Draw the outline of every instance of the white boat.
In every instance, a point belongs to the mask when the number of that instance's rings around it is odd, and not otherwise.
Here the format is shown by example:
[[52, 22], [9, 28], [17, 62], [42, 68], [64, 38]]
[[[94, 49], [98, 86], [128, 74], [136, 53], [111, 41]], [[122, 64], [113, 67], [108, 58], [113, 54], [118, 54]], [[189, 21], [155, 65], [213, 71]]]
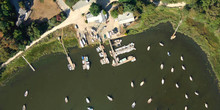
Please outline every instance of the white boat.
[[183, 65], [182, 64], [182, 69], [185, 70], [186, 70], [185, 66]]
[[160, 66], [161, 71], [164, 67], [164, 66], [163, 62]]
[[68, 64], [67, 66], [70, 71], [73, 70], [75, 69], [73, 68], [72, 68], [71, 64]]
[[190, 81], [193, 81], [193, 79], [191, 75], [189, 77]]
[[152, 97], [150, 97], [147, 102], [149, 105], [152, 101]]
[[167, 55], [170, 56], [171, 56], [171, 54], [168, 50]]
[[140, 84], [140, 86], [143, 86], [145, 82], [144, 79]]
[[69, 99], [68, 101], [68, 97], [65, 97], [65, 103], [68, 103]]
[[93, 107], [87, 107], [87, 110], [94, 110]]
[[161, 83], [163, 85], [165, 80], [163, 79], [165, 78], [162, 78]]
[[108, 95], [107, 96], [107, 97], [109, 101], [113, 101], [113, 100], [112, 96]]
[[205, 108], [208, 108], [208, 104], [206, 102], [205, 104]]
[[24, 94], [24, 97], [27, 97], [28, 95], [28, 90], [26, 90]]
[[182, 54], [180, 57], [181, 62], [182, 61], [184, 60]]
[[176, 88], [180, 88], [179, 87], [178, 83], [175, 84]]
[[131, 106], [133, 109], [136, 105], [136, 102], [133, 102]]
[[184, 110], [188, 110], [188, 108], [189, 107], [185, 106]]
[[101, 50], [100, 46], [99, 48], [98, 46], [96, 49], [97, 52], [100, 52]]
[[22, 110], [26, 110], [26, 106], [25, 104], [22, 106]]
[[171, 72], [174, 72], [174, 67], [172, 67], [171, 70]]
[[164, 43], [163, 42], [159, 42], [160, 47], [161, 46], [164, 46]]
[[86, 97], [86, 103], [90, 103], [90, 98], [88, 97]]
[[196, 93], [194, 94], [198, 96], [199, 95], [198, 91], [193, 92]]
[[185, 98], [188, 99], [188, 95], [186, 94], [185, 93]]
[[131, 87], [134, 88], [134, 81], [131, 81]]
[[149, 45], [147, 48], [147, 51], [149, 51], [151, 47]]

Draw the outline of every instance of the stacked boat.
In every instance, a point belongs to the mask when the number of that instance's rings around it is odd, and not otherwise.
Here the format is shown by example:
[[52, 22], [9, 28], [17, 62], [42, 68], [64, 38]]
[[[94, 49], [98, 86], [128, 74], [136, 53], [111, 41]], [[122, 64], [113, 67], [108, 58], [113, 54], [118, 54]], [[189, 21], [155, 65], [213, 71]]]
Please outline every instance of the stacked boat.
[[90, 68], [90, 63], [88, 59], [88, 56], [82, 56], [82, 57], [83, 70], [89, 70]]

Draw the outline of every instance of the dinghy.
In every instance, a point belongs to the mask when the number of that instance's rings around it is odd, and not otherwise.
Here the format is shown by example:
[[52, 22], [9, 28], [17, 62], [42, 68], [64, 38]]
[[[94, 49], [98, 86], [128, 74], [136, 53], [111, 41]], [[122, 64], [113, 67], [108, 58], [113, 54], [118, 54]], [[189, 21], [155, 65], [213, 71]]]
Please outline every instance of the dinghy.
[[163, 86], [164, 82], [164, 78], [162, 78], [161, 83]]
[[171, 70], [171, 72], [174, 72], [174, 67], [172, 67]]
[[28, 90], [26, 90], [24, 94], [24, 97], [27, 97], [28, 95]]
[[182, 69], [185, 70], [186, 70], [185, 66], [183, 65], [182, 64]]
[[163, 62], [160, 66], [161, 71], [164, 67], [164, 66]]
[[145, 82], [144, 79], [140, 84], [140, 86], [143, 86]]
[[113, 100], [112, 96], [108, 95], [107, 96], [107, 97], [109, 101], [113, 101]]
[[149, 45], [147, 48], [147, 51], [149, 51], [151, 47]]
[[147, 102], [149, 105], [152, 101], [152, 97], [150, 97]]
[[131, 81], [131, 87], [134, 88], [134, 81]]
[[86, 97], [86, 103], [90, 103], [90, 98], [88, 97]]
[[133, 102], [131, 106], [133, 109], [136, 105], [136, 102]]

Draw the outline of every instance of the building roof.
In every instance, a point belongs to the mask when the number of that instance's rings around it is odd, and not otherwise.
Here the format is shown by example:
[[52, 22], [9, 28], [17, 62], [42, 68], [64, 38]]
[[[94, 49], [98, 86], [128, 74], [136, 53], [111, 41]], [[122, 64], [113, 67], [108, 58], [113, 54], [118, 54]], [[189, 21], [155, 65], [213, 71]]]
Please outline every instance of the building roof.
[[118, 19], [119, 24], [129, 23], [135, 21], [133, 14], [134, 13], [129, 12], [125, 12], [125, 13], [118, 15], [117, 21]]
[[99, 12], [99, 15], [98, 16], [94, 16], [90, 13], [86, 15], [86, 16], [88, 23], [91, 22], [100, 22], [98, 23], [106, 22], [106, 17], [103, 13], [103, 9], [100, 14]]

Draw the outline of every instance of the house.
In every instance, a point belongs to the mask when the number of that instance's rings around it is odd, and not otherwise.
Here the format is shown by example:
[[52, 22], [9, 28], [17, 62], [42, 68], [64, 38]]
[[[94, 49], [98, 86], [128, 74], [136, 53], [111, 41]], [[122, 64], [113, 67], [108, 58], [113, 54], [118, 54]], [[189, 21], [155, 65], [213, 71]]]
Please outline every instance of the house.
[[101, 14], [100, 12], [98, 16], [94, 16], [90, 13], [89, 12], [86, 16], [86, 18], [89, 24], [91, 22], [101, 23], [106, 22], [107, 17], [108, 16], [103, 14], [103, 10], [102, 9]]
[[135, 21], [133, 13], [129, 12], [126, 12], [117, 16], [119, 17], [116, 19], [119, 23], [120, 24], [128, 24], [134, 21]]

